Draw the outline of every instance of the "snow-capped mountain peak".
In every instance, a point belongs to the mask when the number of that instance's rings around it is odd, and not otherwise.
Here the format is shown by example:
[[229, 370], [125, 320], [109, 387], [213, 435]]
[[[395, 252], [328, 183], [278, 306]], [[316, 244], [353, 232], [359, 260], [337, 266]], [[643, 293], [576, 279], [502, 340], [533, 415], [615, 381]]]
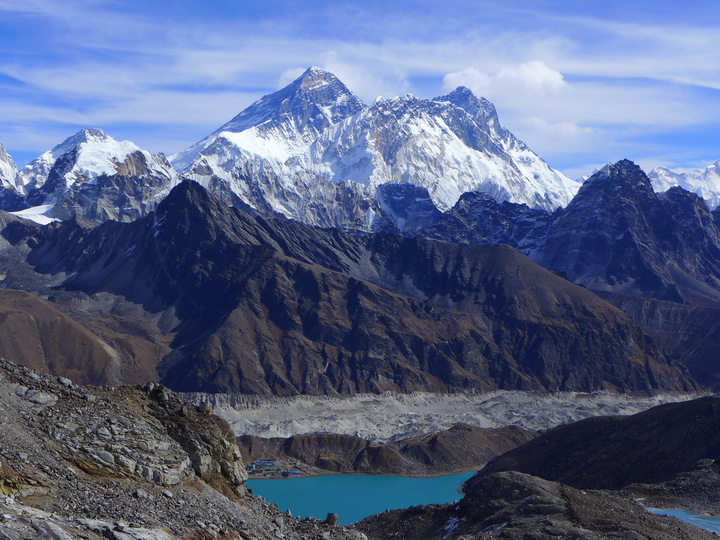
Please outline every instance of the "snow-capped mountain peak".
[[676, 172], [664, 167], [656, 167], [649, 172], [648, 176], [652, 182], [654, 189], [659, 192], [663, 192], [675, 186], [679, 186], [687, 190], [697, 194], [704, 199], [710, 208], [714, 209], [720, 206], [720, 161], [717, 161], [703, 169], [699, 169], [688, 172]]
[[469, 191], [484, 191], [500, 201], [505, 200], [551, 209], [566, 205], [580, 185], [551, 168], [525, 145], [500, 125], [494, 105], [463, 87], [436, 99], [423, 99], [411, 95], [377, 100], [370, 106], [365, 105], [334, 75], [318, 68], [310, 68], [288, 86], [260, 99], [206, 138], [173, 158], [173, 164], [187, 176], [212, 189], [222, 189], [258, 210], [278, 212], [292, 218], [323, 226], [344, 226], [339, 214], [356, 221], [358, 210], [350, 207], [341, 212], [309, 210], [321, 200], [323, 205], [342, 205], [363, 197], [372, 208], [379, 203], [374, 197], [377, 187], [384, 184], [409, 184], [426, 189], [435, 205], [442, 211], [452, 207], [462, 194]]
[[17, 167], [12, 158], [0, 143], [0, 187], [3, 188], [15, 189], [16, 185], [16, 178], [18, 171]]
[[301, 132], [307, 129], [320, 130], [358, 112], [364, 106], [361, 100], [352, 94], [342, 82], [332, 73], [313, 67], [305, 71], [301, 76], [284, 88], [262, 98], [243, 111], [219, 129], [216, 133], [225, 131], [238, 132], [269, 122], [279, 123], [288, 122]]
[[442, 102], [449, 102], [462, 109], [475, 118], [475, 120], [499, 137], [503, 136], [503, 129], [500, 124], [495, 106], [490, 101], [483, 97], [477, 97], [468, 87], [460, 86], [445, 96], [435, 97], [433, 101]]
[[37, 212], [46, 217], [64, 219], [79, 214], [93, 220], [117, 219], [122, 220], [134, 219], [147, 212], [179, 182], [179, 176], [162, 154], [152, 154], [130, 141], [118, 141], [99, 129], [89, 128], [81, 130], [35, 159], [20, 171], [17, 183], [24, 199], [21, 209], [39, 207]]
[[54, 147], [51, 151], [58, 157], [83, 144], [90, 143], [99, 143], [114, 140], [109, 136], [100, 128], [83, 128], [75, 134], [69, 137], [59, 144]]
[[[237, 148], [244, 149], [252, 156], [264, 156], [282, 162], [307, 148], [315, 139], [321, 131], [338, 122], [355, 114], [364, 108], [364, 104], [333, 74], [313, 66], [287, 86], [258, 100], [210, 135], [195, 145], [171, 158], [174, 165], [179, 171], [186, 171], [204, 153], [215, 153], [228, 144]], [[215, 150], [205, 151], [214, 144]]]
[[[177, 175], [163, 157], [153, 155], [139, 147], [131, 141], [119, 141], [106, 134], [103, 130], [96, 128], [87, 128], [81, 130], [35, 159], [20, 171], [18, 183], [26, 193], [47, 184], [52, 170], [56, 172], [54, 180], [66, 188], [76, 183], [88, 183], [102, 175], [115, 175], [128, 169], [128, 159], [135, 154], [143, 155], [144, 167], [154, 173], [176, 179]], [[60, 186], [53, 186], [54, 191]]]
[[538, 156], [499, 124], [494, 106], [487, 100], [475, 96], [467, 88], [460, 88], [451, 94], [430, 100], [409, 95], [376, 101], [371, 107], [322, 133], [311, 149], [312, 153], [305, 166], [327, 176], [334, 181], [350, 180], [369, 186], [372, 192], [377, 186], [388, 183], [406, 183], [426, 188], [437, 207], [442, 210], [450, 209], [464, 192], [483, 191], [500, 201], [505, 200], [551, 209], [566, 205], [579, 188], [579, 184], [552, 169]]

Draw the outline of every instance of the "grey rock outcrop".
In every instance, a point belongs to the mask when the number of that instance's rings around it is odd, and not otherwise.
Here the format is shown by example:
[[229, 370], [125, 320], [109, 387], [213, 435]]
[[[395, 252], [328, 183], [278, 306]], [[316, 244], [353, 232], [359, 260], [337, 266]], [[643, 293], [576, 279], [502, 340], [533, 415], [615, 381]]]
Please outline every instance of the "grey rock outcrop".
[[[46, 376], [0, 359], [0, 538], [14, 540], [49, 538], [98, 540], [110, 538], [125, 540], [221, 539], [275, 540], [280, 530], [277, 523], [282, 522], [282, 534], [289, 540], [319, 537], [331, 527], [313, 519], [301, 520], [280, 512], [277, 507], [247, 493], [242, 484], [245, 478], [241, 459], [232, 433], [221, 420], [181, 400], [177, 395], [158, 385], [143, 387], [81, 387], [69, 381]], [[356, 539], [359, 533], [337, 526], [332, 528], [333, 537], [345, 540]], [[34, 399], [42, 395], [52, 399]]]
[[505, 472], [491, 475], [474, 484], [459, 503], [388, 511], [361, 521], [357, 525], [371, 540], [392, 539], [443, 538], [449, 540], [475, 538], [518, 540], [552, 538], [575, 538], [589, 540], [599, 540], [609, 538], [643, 540], [708, 540], [716, 535], [675, 519], [651, 514], [637, 503], [622, 495], [597, 491], [583, 491], [517, 472]]

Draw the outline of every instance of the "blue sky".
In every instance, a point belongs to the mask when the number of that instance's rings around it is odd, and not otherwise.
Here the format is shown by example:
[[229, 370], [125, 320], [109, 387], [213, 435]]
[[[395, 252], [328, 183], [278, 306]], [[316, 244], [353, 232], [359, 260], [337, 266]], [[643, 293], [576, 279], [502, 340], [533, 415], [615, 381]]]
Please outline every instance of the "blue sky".
[[145, 149], [173, 154], [202, 138], [258, 98], [281, 87], [312, 64], [331, 70], [365, 101], [409, 93], [434, 98], [461, 84], [495, 102], [501, 122], [555, 167], [576, 178], [605, 163], [628, 157], [647, 169], [656, 165], [687, 168], [702, 167], [720, 158], [720, 4], [695, 1], [580, 1], [518, 0], [514, 2], [398, 0], [394, 2], [185, 0], [3, 0], [0, 8], [0, 141], [21, 166], [83, 127], [100, 127], [116, 138], [132, 140]]

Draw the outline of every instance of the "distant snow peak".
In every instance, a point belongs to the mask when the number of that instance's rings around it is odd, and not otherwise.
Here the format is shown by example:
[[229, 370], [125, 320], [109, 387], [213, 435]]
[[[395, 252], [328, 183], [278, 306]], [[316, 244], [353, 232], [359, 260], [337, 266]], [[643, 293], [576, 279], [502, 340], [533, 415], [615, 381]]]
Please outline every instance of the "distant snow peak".
[[298, 83], [304, 90], [312, 90], [332, 83], [339, 80], [334, 74], [317, 67], [310, 67], [294, 82]]
[[16, 179], [18, 172], [17, 166], [12, 158], [1, 143], [0, 145], [0, 188], [3, 188], [15, 190], [16, 186]]
[[27, 209], [26, 216], [66, 219], [75, 215], [80, 215], [95, 221], [135, 219], [151, 210], [179, 181], [179, 175], [162, 154], [153, 155], [130, 141], [117, 141], [98, 128], [88, 128], [79, 131], [44, 153], [21, 170], [17, 176], [18, 193], [14, 198], [0, 199], [0, 203], [15, 210]]
[[72, 148], [84, 143], [100, 142], [112, 139], [101, 128], [84, 128], [68, 138], [52, 149], [54, 150], [59, 149]]
[[[578, 190], [579, 184], [551, 168], [525, 145], [500, 125], [494, 105], [463, 87], [435, 99], [421, 99], [412, 95], [376, 100], [370, 107], [364, 104], [333, 74], [318, 68], [310, 68], [289, 85], [260, 99], [206, 138], [171, 159], [177, 169], [212, 189], [228, 190], [255, 209], [269, 209], [319, 226], [344, 226], [343, 217], [356, 220], [360, 209], [350, 206], [365, 197], [363, 213], [376, 205], [375, 192], [383, 184], [409, 184], [426, 189], [433, 203], [441, 210], [451, 208], [462, 194], [469, 191], [484, 191], [500, 201], [507, 200], [549, 209], [565, 206]], [[363, 188], [350, 190], [340, 185], [347, 180]], [[335, 208], [320, 212], [315, 209], [320, 201]]]
[[714, 209], [720, 206], [720, 161], [717, 161], [705, 168], [687, 172], [676, 172], [664, 167], [657, 167], [651, 170], [648, 174], [655, 190], [659, 192], [663, 192], [675, 186], [681, 187], [702, 197], [706, 202], [710, 209]]
[[106, 134], [103, 130], [96, 128], [87, 128], [81, 130], [43, 154], [26, 166], [20, 173], [20, 182], [27, 194], [31, 189], [46, 185], [52, 171], [65, 180], [65, 187], [78, 183], [87, 183], [102, 175], [110, 176], [120, 173], [141, 174], [149, 172], [169, 177], [178, 177], [164, 156], [151, 154], [130, 141], [119, 141]]

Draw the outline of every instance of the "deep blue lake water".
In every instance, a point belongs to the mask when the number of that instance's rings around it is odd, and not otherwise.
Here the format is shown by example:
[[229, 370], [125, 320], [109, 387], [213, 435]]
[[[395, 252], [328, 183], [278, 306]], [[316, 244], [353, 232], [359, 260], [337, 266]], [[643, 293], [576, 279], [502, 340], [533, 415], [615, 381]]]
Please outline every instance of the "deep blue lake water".
[[329, 512], [337, 513], [341, 524], [352, 523], [370, 515], [394, 508], [404, 508], [419, 504], [445, 503], [459, 500], [463, 495], [458, 491], [464, 481], [473, 476], [474, 472], [463, 473], [429, 478], [416, 478], [382, 475], [334, 475], [281, 479], [252, 479], [247, 481], [246, 485], [252, 488], [253, 492], [276, 504], [283, 510], [290, 510], [294, 516], [325, 518]]
[[691, 511], [680, 509], [664, 509], [648, 508], [649, 511], [658, 514], [672, 516], [698, 527], [714, 532], [720, 533], [720, 517], [716, 516], [710, 516], [696, 513]]

